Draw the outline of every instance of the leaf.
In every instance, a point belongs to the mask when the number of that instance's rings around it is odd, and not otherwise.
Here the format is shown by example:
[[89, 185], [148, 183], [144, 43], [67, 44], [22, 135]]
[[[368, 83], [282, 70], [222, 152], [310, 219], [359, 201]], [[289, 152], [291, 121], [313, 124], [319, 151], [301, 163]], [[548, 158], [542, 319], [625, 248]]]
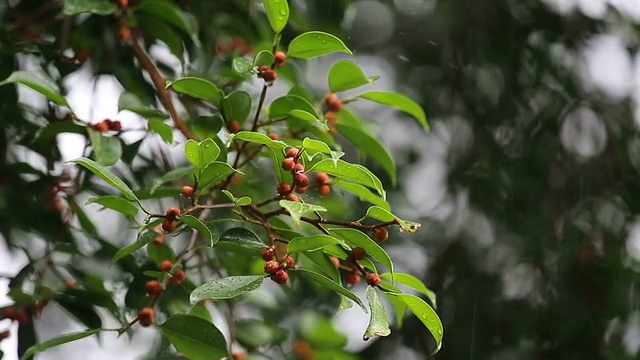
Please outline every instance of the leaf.
[[222, 162], [214, 161], [205, 167], [202, 171], [200, 176], [198, 193], [201, 193], [207, 190], [209, 187], [214, 185], [235, 171], [241, 174], [243, 173], [236, 170], [226, 163]]
[[391, 273], [393, 279], [394, 269], [392, 261], [388, 254], [381, 246], [368, 236], [359, 230], [347, 228], [337, 228], [335, 229], [329, 229], [329, 232], [344, 239], [358, 247], [362, 247], [366, 252], [369, 255], [379, 262], [387, 267]]
[[352, 300], [358, 304], [366, 314], [368, 311], [361, 299], [355, 295], [355, 294], [329, 278], [321, 274], [311, 271], [304, 269], [290, 269], [289, 272], [294, 273], [299, 273], [313, 280], [321, 285], [346, 297]]
[[90, 159], [86, 158], [81, 158], [71, 161], [75, 163], [81, 165], [89, 170], [96, 175], [100, 177], [108, 183], [117, 189], [120, 190], [127, 200], [140, 202], [139, 200], [128, 186], [118, 177], [113, 173], [99, 164]]
[[87, 128], [78, 124], [72, 121], [60, 121], [58, 122], [54, 122], [49, 124], [37, 131], [32, 142], [33, 143], [42, 142], [53, 139], [56, 136], [61, 133], [68, 133], [85, 134]]
[[184, 62], [184, 45], [181, 34], [178, 34], [176, 30], [161, 19], [152, 14], [139, 13], [136, 17], [137, 23], [142, 25], [144, 34], [163, 42], [175, 57], [183, 64]]
[[253, 68], [254, 66], [253, 61], [248, 59], [244, 57], [235, 57], [232, 61], [232, 69], [237, 73], [243, 76], [251, 76], [253, 73]]
[[188, 167], [184, 167], [171, 170], [159, 178], [154, 179], [154, 183], [151, 189], [151, 193], [155, 192], [159, 187], [165, 183], [177, 180], [187, 176], [191, 174], [195, 171], [195, 167], [189, 166]]
[[352, 53], [339, 38], [327, 33], [318, 31], [310, 31], [299, 35], [290, 42], [287, 53], [288, 57], [300, 58], [307, 59], [328, 54], [335, 52], [343, 52], [351, 55]]
[[189, 312], [189, 315], [191, 315], [199, 317], [209, 322], [213, 321], [211, 314], [204, 303], [200, 302], [195, 304]]
[[[395, 324], [398, 329], [402, 328], [404, 322], [404, 318], [407, 310], [407, 306], [404, 301], [399, 298], [388, 295], [391, 293], [402, 293], [398, 288], [389, 283], [382, 281], [381, 286], [383, 289], [383, 293], [389, 302], [393, 307], [395, 312], [396, 320], [396, 324]], [[391, 289], [392, 291], [387, 290]]]
[[108, 15], [112, 14], [116, 12], [118, 8], [114, 2], [107, 0], [65, 0], [62, 12], [64, 15], [71, 16], [76, 15], [82, 13], [91, 13], [99, 15]]
[[385, 308], [379, 297], [375, 288], [371, 286], [367, 286], [366, 293], [369, 305], [371, 311], [370, 316], [370, 320], [363, 336], [363, 340], [366, 341], [375, 336], [387, 336], [391, 333]]
[[380, 143], [377, 139], [371, 136], [367, 133], [357, 128], [342, 124], [336, 122], [335, 126], [338, 132], [365, 154], [369, 156], [382, 167], [389, 176], [394, 187], [397, 181], [396, 176], [396, 167], [393, 160], [385, 148]]
[[135, 216], [138, 212], [138, 207], [137, 207], [127, 200], [121, 197], [112, 195], [107, 195], [96, 198], [92, 198], [87, 201], [87, 204], [95, 203], [101, 205], [106, 208], [112, 209], [121, 213], [128, 216]]
[[122, 156], [122, 145], [119, 138], [110, 136], [106, 136], [99, 132], [90, 128], [86, 128], [89, 136], [94, 153], [96, 162], [101, 165], [108, 166], [115, 164]]
[[179, 217], [179, 220], [186, 224], [187, 226], [196, 230], [206, 238], [210, 241], [210, 247], [213, 247], [215, 244], [213, 235], [209, 228], [199, 219], [191, 215], [184, 215]]
[[251, 111], [252, 98], [248, 92], [240, 90], [235, 90], [222, 99], [222, 110], [224, 118], [228, 121], [234, 120], [238, 121], [241, 125], [245, 122]]
[[31, 358], [35, 354], [46, 350], [53, 347], [78, 340], [87, 337], [94, 335], [99, 333], [102, 329], [91, 329], [77, 332], [69, 333], [46, 341], [30, 347], [26, 351], [20, 358], [20, 360], [25, 360]]
[[373, 83], [379, 77], [367, 77], [355, 62], [348, 60], [340, 60], [334, 64], [330, 70], [328, 77], [329, 88], [331, 92], [340, 92], [356, 88], [364, 85]]
[[136, 10], [152, 14], [164, 20], [168, 23], [183, 31], [191, 37], [192, 41], [198, 45], [199, 41], [197, 38], [197, 29], [194, 25], [194, 22], [190, 21], [186, 13], [170, 1], [164, 0], [146, 0], [141, 3]]
[[167, 84], [167, 88], [171, 87], [175, 92], [181, 93], [210, 102], [218, 106], [220, 106], [223, 96], [222, 91], [217, 86], [205, 79], [194, 77], [183, 77]]
[[263, 250], [266, 246], [254, 232], [246, 228], [236, 227], [237, 228], [232, 228], [226, 231], [220, 235], [220, 241], [228, 242], [250, 248]]
[[366, 215], [360, 220], [362, 220], [368, 217], [376, 219], [385, 222], [396, 221], [401, 228], [410, 232], [413, 233], [417, 231], [421, 225], [420, 223], [407, 221], [401, 219], [396, 216], [390, 212], [378, 206], [371, 206], [367, 211]]
[[304, 110], [296, 109], [292, 109], [294, 110], [289, 111], [288, 115], [304, 121], [309, 122], [313, 124], [319, 124], [319, 119], [312, 113], [308, 112]]
[[443, 331], [443, 326], [440, 319], [432, 307], [428, 305], [425, 301], [413, 295], [397, 293], [385, 293], [390, 297], [399, 297], [427, 328], [435, 339], [436, 343], [436, 348], [432, 354], [438, 353], [442, 345]]
[[169, 125], [163, 122], [162, 120], [153, 118], [155, 119], [149, 119], [148, 124], [148, 129], [156, 133], [168, 144], [173, 144], [173, 128]]
[[265, 145], [273, 149], [282, 150], [287, 147], [287, 144], [280, 140], [275, 141], [271, 139], [266, 135], [261, 133], [249, 131], [242, 131], [235, 134], [229, 134], [229, 141], [238, 140]]
[[320, 251], [314, 251], [312, 252], [308, 252], [303, 255], [307, 257], [321, 269], [329, 278], [337, 283], [341, 283], [341, 277], [339, 269], [336, 267], [326, 254]]
[[358, 96], [358, 97], [379, 103], [380, 104], [391, 106], [408, 114], [417, 119], [425, 131], [429, 131], [429, 126], [427, 122], [426, 116], [422, 108], [414, 101], [408, 97], [400, 93], [396, 92], [374, 91], [369, 91]]
[[206, 139], [198, 143], [194, 140], [190, 139], [185, 144], [185, 148], [184, 152], [187, 159], [190, 162], [198, 169], [202, 169], [213, 162], [220, 152], [220, 148], [215, 143], [212, 139]]
[[192, 305], [203, 300], [218, 300], [235, 298], [260, 287], [265, 277], [264, 275], [249, 275], [245, 276], [232, 276], [211, 281], [204, 284], [196, 288], [190, 295], [190, 301]]
[[134, 243], [122, 248], [116, 252], [111, 261], [111, 265], [115, 264], [119, 260], [139, 249], [146, 245], [160, 235], [156, 231], [150, 230], [142, 233]]
[[[166, 243], [158, 244], [153, 242], [148, 244], [146, 248], [147, 254], [152, 261], [158, 266], [159, 266], [162, 261], [166, 260], [175, 261], [175, 254], [172, 248]], [[161, 281], [167, 273], [156, 271], [146, 271], [144, 275], [156, 277]]]
[[222, 190], [222, 194], [223, 193], [234, 203], [239, 207], [242, 206], [246, 206], [251, 204], [252, 203], [252, 199], [251, 198], [247, 196], [243, 196], [239, 198], [235, 197], [232, 193], [227, 190]]
[[163, 112], [157, 109], [149, 107], [138, 98], [135, 94], [125, 91], [120, 94], [118, 101], [118, 111], [127, 110], [135, 113], [143, 117], [147, 118], [152, 117], [163, 118], [168, 118], [169, 116]]
[[359, 184], [352, 183], [344, 181], [338, 180], [332, 182], [332, 185], [336, 185], [353, 194], [359, 197], [362, 201], [366, 201], [378, 206], [386, 210], [390, 210], [390, 206], [386, 200], [379, 196], [373, 193], [366, 187]]
[[158, 327], [160, 331], [171, 343], [177, 350], [191, 360], [204, 360], [219, 359], [228, 356], [227, 346], [225, 338], [218, 328], [210, 322], [200, 317], [186, 314], [179, 314], [171, 317]]
[[331, 236], [325, 235], [314, 235], [308, 236], [295, 238], [290, 241], [287, 246], [287, 252], [292, 253], [307, 251], [316, 251], [321, 249], [327, 246], [339, 244], [343, 243], [342, 241]]
[[262, 320], [254, 319], [247, 319], [241, 320], [237, 323], [237, 337], [239, 342], [243, 345], [247, 344], [253, 347], [273, 345], [276, 345], [281, 343], [288, 338], [289, 331], [271, 324]]
[[341, 179], [363, 185], [371, 188], [377, 191], [384, 200], [386, 198], [386, 194], [379, 179], [367, 169], [360, 165], [348, 163], [342, 160], [335, 161], [331, 159], [326, 159], [318, 162], [310, 169], [307, 171], [321, 171], [336, 176]]
[[267, 16], [272, 29], [277, 34], [281, 32], [285, 27], [287, 23], [289, 16], [289, 9], [288, 5], [287, 0], [263, 0], [264, 5]]
[[[435, 309], [437, 307], [436, 297], [435, 293], [427, 288], [420, 279], [417, 278], [412, 275], [405, 273], [400, 273], [396, 272], [394, 275], [395, 281], [402, 284], [407, 286], [425, 295], [433, 305]], [[391, 279], [391, 273], [384, 273], [379, 275], [383, 278], [387, 278]]]
[[307, 137], [303, 141], [303, 146], [306, 152], [312, 154], [320, 152], [321, 153], [329, 154], [334, 162], [335, 164], [338, 159], [344, 155], [344, 152], [340, 151], [334, 151], [325, 143], [321, 141], [317, 140], [311, 139]]
[[39, 77], [32, 72], [22, 71], [14, 71], [11, 75], [0, 83], [0, 86], [13, 83], [18, 83], [26, 86], [42, 94], [48, 99], [56, 104], [68, 107], [69, 105], [63, 96], [59, 94], [59, 93], [55, 86], [51, 84], [46, 80]]
[[327, 211], [327, 209], [321, 206], [317, 205], [310, 204], [285, 200], [280, 200], [279, 203], [282, 207], [289, 211], [291, 217], [297, 225], [299, 225], [301, 216], [305, 213], [317, 211]]
[[276, 99], [270, 104], [269, 109], [269, 118], [276, 118], [285, 117], [293, 110], [301, 110], [312, 114], [315, 118], [319, 118], [317, 112], [311, 103], [307, 100], [299, 96], [295, 95], [286, 95]]
[[74, 198], [73, 201], [69, 201], [69, 205], [70, 205], [74, 213], [77, 217], [80, 225], [82, 229], [90, 235], [94, 236], [98, 235], [97, 229], [91, 220], [87, 215], [83, 207], [76, 202], [77, 198]]
[[266, 65], [271, 66], [274, 62], [274, 56], [272, 52], [268, 50], [260, 50], [255, 56], [253, 62], [253, 66], [261, 66]]

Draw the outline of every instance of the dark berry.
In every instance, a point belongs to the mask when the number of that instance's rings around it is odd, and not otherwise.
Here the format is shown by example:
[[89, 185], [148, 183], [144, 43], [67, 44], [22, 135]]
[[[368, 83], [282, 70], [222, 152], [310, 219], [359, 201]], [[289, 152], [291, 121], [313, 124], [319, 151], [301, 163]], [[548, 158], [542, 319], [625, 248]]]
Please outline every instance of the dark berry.
[[264, 266], [264, 272], [268, 274], [273, 275], [280, 269], [280, 265], [275, 261], [267, 261]]
[[279, 284], [285, 284], [288, 280], [288, 275], [286, 271], [282, 269], [278, 269], [271, 277], [271, 279], [275, 282]]
[[365, 258], [366, 256], [366, 251], [361, 247], [356, 247], [351, 251], [351, 255], [350, 256], [355, 260], [361, 260]]
[[387, 229], [383, 228], [376, 228], [374, 231], [374, 239], [377, 243], [381, 243], [387, 240], [389, 236], [389, 233]]
[[275, 251], [273, 248], [269, 247], [270, 248], [265, 248], [262, 252], [262, 259], [266, 261], [270, 261], [274, 259], [275, 255]]
[[366, 275], [366, 280], [367, 284], [374, 287], [380, 285], [381, 281], [381, 280], [380, 276], [376, 273], [370, 273]]

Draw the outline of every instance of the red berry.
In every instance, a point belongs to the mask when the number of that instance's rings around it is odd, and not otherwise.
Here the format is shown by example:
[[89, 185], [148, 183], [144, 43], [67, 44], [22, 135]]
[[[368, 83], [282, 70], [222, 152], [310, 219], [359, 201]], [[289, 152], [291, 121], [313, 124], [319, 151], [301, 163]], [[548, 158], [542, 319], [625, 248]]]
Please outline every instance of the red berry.
[[331, 192], [331, 186], [327, 184], [323, 184], [318, 187], [318, 194], [321, 196], [326, 196], [330, 194]]
[[346, 279], [345, 280], [347, 284], [352, 286], [355, 285], [361, 281], [361, 279], [362, 279], [360, 274], [356, 272], [350, 272], [346, 275]]
[[277, 74], [274, 70], [270, 69], [269, 69], [263, 73], [262, 76], [262, 77], [265, 81], [266, 82], [274, 82], [277, 78]]
[[235, 360], [247, 360], [247, 354], [243, 352], [233, 352], [232, 355], [232, 359]]
[[383, 228], [375, 228], [374, 233], [374, 239], [377, 243], [381, 243], [387, 240], [389, 236], [389, 233], [387, 229]]
[[228, 129], [230, 133], [236, 133], [240, 130], [240, 126], [239, 122], [235, 120], [231, 120], [227, 125], [227, 129]]
[[296, 202], [300, 199], [299, 198], [296, 194], [292, 193], [288, 193], [286, 197], [287, 200]]
[[280, 268], [280, 265], [275, 261], [267, 261], [264, 266], [264, 272], [272, 275], [276, 273]]
[[24, 325], [28, 323], [29, 321], [29, 316], [26, 311], [22, 310], [24, 309], [20, 309], [16, 311], [16, 313], [15, 320], [19, 322], [19, 324]]
[[155, 320], [155, 311], [150, 307], [145, 307], [140, 310], [138, 314], [138, 320], [143, 327], [147, 327], [153, 324]]
[[294, 181], [296, 186], [303, 187], [304, 187], [308, 186], [309, 182], [309, 180], [307, 175], [303, 173], [296, 173], [294, 176]]
[[320, 172], [316, 174], [316, 183], [319, 185], [323, 185], [329, 182], [329, 177], [326, 173]]
[[268, 136], [271, 140], [278, 141], [279, 139], [279, 135], [277, 133], [271, 132], [268, 135]]
[[118, 34], [120, 39], [124, 41], [130, 41], [131, 39], [131, 31], [128, 27], [124, 26], [123, 25], [120, 29]]
[[294, 158], [290, 157], [288, 157], [283, 160], [282, 165], [283, 170], [288, 171], [292, 171], [294, 168], [296, 164]]
[[93, 125], [92, 126], [93, 129], [100, 132], [106, 132], [109, 130], [109, 126], [107, 122], [106, 121], [102, 121]]
[[159, 270], [163, 272], [167, 272], [171, 270], [173, 268], [173, 264], [172, 261], [168, 260], [165, 260], [161, 262], [159, 266]]
[[296, 163], [293, 170], [296, 173], [300, 173], [304, 172], [305, 168], [303, 164], [299, 163]]
[[73, 289], [77, 286], [77, 282], [75, 279], [71, 278], [67, 279], [66, 279], [64, 284], [65, 288], [69, 289]]
[[181, 195], [184, 197], [189, 198], [193, 197], [194, 193], [194, 191], [193, 187], [189, 186], [183, 186], [181, 191]]
[[165, 243], [166, 238], [165, 234], [161, 233], [159, 233], [157, 237], [153, 240], [153, 243], [156, 245], [161, 245]]
[[1, 332], [0, 333], [0, 341], [6, 339], [10, 337], [10, 332], [9, 330], [5, 330]]
[[291, 188], [290, 184], [286, 183], [280, 183], [277, 188], [277, 193], [281, 195], [285, 195], [291, 192]]
[[266, 261], [270, 261], [274, 259], [275, 255], [275, 251], [273, 248], [269, 247], [270, 248], [265, 248], [262, 252], [262, 259]]
[[308, 187], [305, 186], [305, 187], [296, 186], [295, 189], [296, 192], [299, 193], [303, 193], [307, 192], [308, 188]]
[[336, 112], [340, 111], [343, 107], [343, 103], [335, 93], [329, 93], [325, 95], [324, 99], [326, 106], [329, 111]]
[[286, 155], [287, 157], [296, 158], [299, 154], [299, 149], [295, 147], [291, 147], [287, 149]]
[[274, 64], [276, 67], [280, 67], [283, 66], [286, 60], [286, 55], [284, 52], [280, 51], [276, 51], [274, 54]]
[[280, 263], [283, 264], [283, 268], [286, 270], [287, 270], [293, 267], [295, 262], [293, 258], [289, 255], [285, 255], [280, 259]]
[[128, 6], [128, 0], [117, 0], [116, 2], [120, 8], [121, 9], [126, 9]]
[[90, 53], [89, 49], [85, 47], [82, 47], [77, 50], [76, 49], [75, 55], [74, 57], [77, 62], [81, 65], [87, 60], [90, 54]]
[[150, 296], [154, 296], [158, 295], [161, 291], [162, 289], [160, 283], [156, 280], [151, 280], [146, 283], [146, 293]]
[[122, 125], [120, 121], [112, 121], [109, 125], [109, 130], [116, 131], [116, 132], [120, 132], [122, 129]]
[[286, 271], [282, 269], [278, 269], [271, 277], [271, 279], [275, 282], [279, 284], [285, 284], [288, 280], [288, 275]]
[[361, 260], [365, 258], [366, 256], [366, 251], [361, 247], [355, 247], [351, 252], [350, 256], [355, 260]]
[[265, 73], [270, 70], [269, 66], [263, 65], [258, 68], [258, 72], [257, 76], [260, 78], [263, 78]]
[[177, 286], [181, 284], [184, 280], [186, 276], [184, 269], [180, 268], [181, 269], [177, 269], [172, 275], [171, 280], [172, 284]]
[[331, 256], [330, 259], [334, 266], [337, 268], [340, 266], [340, 262], [339, 258], [335, 257], [336, 256]]
[[177, 228], [178, 224], [179, 223], [175, 220], [169, 218], [165, 218], [163, 221], [162, 225], [162, 229], [168, 232], [172, 232], [173, 231]]
[[175, 207], [172, 207], [168, 209], [165, 215], [166, 217], [172, 220], [174, 219], [181, 214], [181, 210], [179, 208]]
[[16, 315], [17, 311], [15, 307], [11, 306], [6, 308], [5, 308], [2, 313], [2, 317], [5, 319], [14, 320], [16, 319]]
[[374, 287], [380, 285], [381, 281], [381, 279], [379, 275], [375, 273], [370, 273], [366, 275], [366, 278], [367, 284]]

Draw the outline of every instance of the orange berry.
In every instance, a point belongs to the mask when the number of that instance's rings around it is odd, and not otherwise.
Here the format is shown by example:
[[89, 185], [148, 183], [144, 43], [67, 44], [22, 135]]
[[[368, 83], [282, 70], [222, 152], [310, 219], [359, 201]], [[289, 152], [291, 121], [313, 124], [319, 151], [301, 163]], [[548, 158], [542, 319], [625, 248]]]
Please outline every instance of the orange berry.
[[178, 221], [169, 218], [165, 218], [163, 221], [162, 225], [162, 229], [168, 232], [172, 232], [173, 231], [177, 228], [178, 224]]
[[332, 256], [331, 255], [330, 260], [337, 269], [340, 265], [340, 261], [339, 258], [335, 257], [336, 256]]
[[271, 131], [268, 135], [269, 138], [275, 141], [278, 141], [279, 139], [279, 135], [276, 133], [272, 132]]
[[330, 179], [328, 175], [329, 174], [327, 174], [323, 172], [320, 172], [316, 174], [316, 182], [318, 185], [322, 185], [328, 183], [329, 179]]
[[381, 281], [381, 279], [379, 275], [375, 273], [370, 273], [366, 275], [366, 280], [367, 284], [374, 287], [380, 285]]
[[323, 184], [318, 187], [318, 194], [321, 196], [326, 196], [330, 194], [331, 192], [331, 186], [327, 184]]
[[291, 147], [287, 149], [286, 156], [292, 158], [296, 158], [299, 154], [299, 149], [295, 147]]
[[341, 111], [343, 107], [343, 103], [340, 99], [337, 94], [333, 93], [329, 93], [325, 95], [324, 100], [327, 109], [332, 112], [337, 112]]
[[138, 320], [143, 327], [147, 327], [153, 324], [155, 320], [155, 311], [150, 307], [145, 307], [140, 310], [138, 314]]
[[280, 51], [276, 51], [274, 54], [274, 64], [276, 67], [280, 67], [283, 66], [286, 60], [286, 55], [284, 52]]
[[121, 40], [126, 41], [130, 41], [131, 39], [131, 31], [128, 27], [124, 26], [122, 26], [119, 31], [118, 35]]
[[233, 352], [232, 355], [233, 360], [246, 360], [247, 358], [247, 354], [243, 352]]
[[265, 73], [270, 70], [269, 66], [263, 65], [259, 67], [258, 68], [258, 73], [257, 75], [259, 78], [263, 78]]
[[301, 187], [296, 185], [295, 190], [298, 193], [306, 193], [308, 189], [308, 187], [307, 186]]
[[194, 194], [194, 190], [193, 187], [189, 186], [183, 186], [181, 191], [181, 195], [184, 197], [188, 198], [192, 198]]
[[294, 353], [302, 360], [310, 360], [315, 359], [316, 355], [310, 343], [304, 340], [296, 340], [293, 344], [292, 348]]
[[161, 262], [159, 266], [160, 271], [165, 272], [166, 272], [170, 271], [173, 267], [173, 263], [169, 260], [165, 260]]
[[146, 283], [146, 293], [150, 296], [155, 296], [159, 294], [162, 290], [160, 283], [156, 280], [151, 280]]
[[294, 176], [294, 181], [296, 186], [300, 187], [304, 187], [308, 186], [309, 182], [308, 176], [306, 174], [302, 173], [296, 173]]
[[287, 183], [280, 183], [277, 188], [277, 193], [281, 195], [285, 195], [291, 192], [291, 185]]
[[93, 129], [100, 132], [106, 132], [109, 130], [109, 126], [107, 122], [106, 121], [102, 121], [93, 125], [92, 126]]
[[292, 193], [288, 193], [286, 197], [287, 200], [296, 202], [299, 201], [299, 197], [296, 194]]
[[305, 168], [303, 164], [299, 163], [296, 163], [293, 170], [296, 173], [300, 173], [304, 172]]
[[228, 129], [230, 133], [236, 133], [241, 130], [239, 129], [241, 128], [240, 123], [236, 120], [231, 120], [227, 125], [227, 129]]
[[288, 171], [292, 171], [294, 168], [296, 164], [294, 158], [290, 157], [288, 157], [283, 160], [282, 165], [283, 170]]
[[168, 209], [165, 215], [166, 217], [172, 220], [174, 219], [181, 214], [181, 210], [179, 208], [175, 207], [172, 207]]
[[365, 258], [366, 256], [366, 251], [361, 247], [355, 247], [351, 252], [350, 257], [351, 257], [355, 260], [361, 260]]
[[360, 274], [355, 272], [350, 272], [346, 275], [346, 279], [345, 280], [347, 284], [351, 286], [355, 285], [360, 282], [362, 278]]
[[184, 280], [186, 276], [184, 269], [180, 268], [181, 269], [177, 269], [172, 275], [171, 280], [172, 284], [177, 286], [181, 284]]
[[263, 73], [262, 76], [262, 77], [265, 81], [266, 82], [274, 82], [277, 78], [277, 74], [274, 70], [270, 69], [269, 69]]
[[389, 233], [387, 229], [383, 228], [375, 228], [374, 233], [374, 239], [377, 243], [381, 243], [387, 240], [389, 236]]

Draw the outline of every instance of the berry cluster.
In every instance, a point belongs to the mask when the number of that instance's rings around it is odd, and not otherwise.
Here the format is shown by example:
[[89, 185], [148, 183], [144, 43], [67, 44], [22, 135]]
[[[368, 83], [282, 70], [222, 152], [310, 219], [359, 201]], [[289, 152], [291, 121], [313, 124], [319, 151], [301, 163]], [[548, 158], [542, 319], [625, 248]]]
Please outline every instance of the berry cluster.
[[[362, 280], [361, 269], [357, 262], [357, 261], [362, 260], [366, 257], [366, 251], [361, 247], [354, 247], [345, 262], [347, 271], [345, 281], [349, 286], [353, 286], [357, 284]], [[374, 287], [380, 285], [381, 281], [379, 274], [375, 273], [368, 273], [365, 277], [367, 284]], [[339, 268], [340, 266], [340, 260], [335, 257], [331, 257], [330, 259], [335, 266]]]
[[[280, 183], [277, 188], [277, 193], [282, 196], [291, 201], [298, 201], [299, 199], [295, 193], [304, 193], [308, 190], [309, 184], [309, 180], [308, 176], [305, 172], [305, 167], [300, 161], [300, 153], [298, 149], [294, 147], [292, 147], [287, 150], [286, 156], [281, 165], [284, 170], [292, 173], [294, 181], [293, 182], [293, 189], [290, 184], [284, 183]], [[325, 173], [321, 172], [316, 174], [316, 185], [319, 195], [324, 196], [331, 194], [330, 177]]]
[[277, 73], [267, 65], [263, 65], [263, 66], [258, 67], [258, 72], [257, 74], [258, 78], [262, 78], [263, 80], [269, 84], [272, 84], [277, 78]]
[[279, 284], [285, 284], [288, 280], [289, 277], [287, 271], [293, 267], [295, 262], [293, 258], [289, 255], [286, 255], [281, 258], [279, 262], [274, 260], [276, 255], [274, 248], [270, 247], [263, 250], [262, 255], [263, 260], [265, 260], [264, 271], [270, 275], [271, 280]]
[[168, 232], [174, 231], [177, 227], [179, 223], [177, 219], [177, 218], [181, 213], [180, 209], [176, 207], [173, 207], [168, 209], [165, 215], [162, 225], [162, 229]]
[[326, 112], [338, 112], [342, 110], [344, 105], [343, 101], [339, 98], [337, 94], [333, 93], [327, 93], [324, 97], [324, 109], [326, 109], [325, 114], [325, 118], [326, 116]]
[[[184, 269], [180, 268], [177, 268], [171, 275], [171, 281], [173, 285], [179, 285], [184, 281], [185, 277], [185, 273]], [[159, 268], [160, 272], [170, 272], [174, 266], [173, 262], [169, 260], [165, 260], [160, 263]], [[149, 295], [151, 295], [150, 292]]]
[[92, 126], [93, 129], [97, 131], [102, 132], [113, 131], [118, 132], [122, 131], [122, 126], [120, 121], [113, 121], [109, 119], [106, 119], [93, 125]]

